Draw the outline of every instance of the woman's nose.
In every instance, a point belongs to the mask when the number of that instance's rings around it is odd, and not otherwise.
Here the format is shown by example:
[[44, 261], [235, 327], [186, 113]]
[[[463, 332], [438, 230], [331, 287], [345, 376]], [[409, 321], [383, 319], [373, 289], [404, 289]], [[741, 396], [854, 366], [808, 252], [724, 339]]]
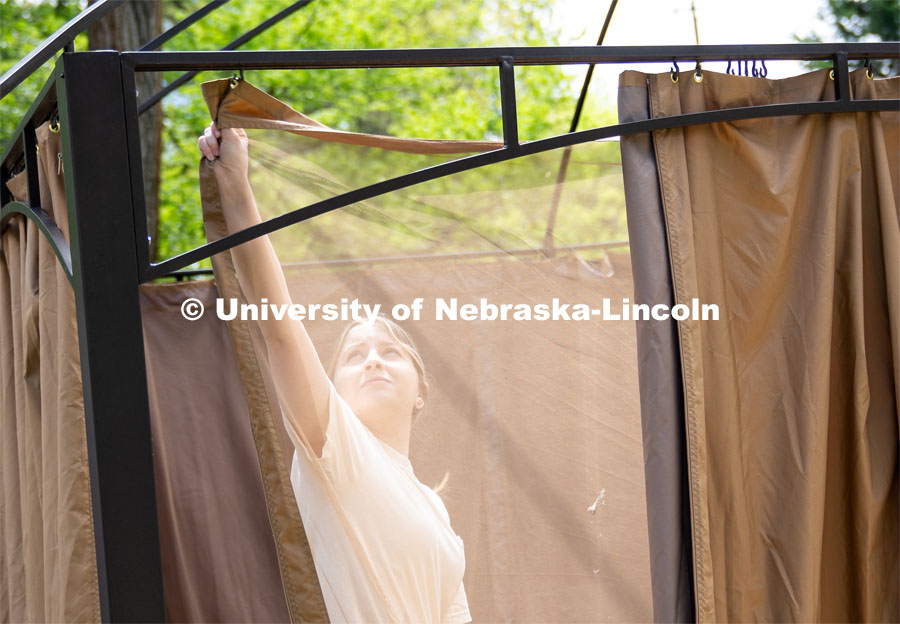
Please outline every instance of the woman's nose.
[[365, 370], [372, 370], [377, 368], [379, 369], [383, 369], [383, 363], [377, 355], [371, 354], [366, 361], [365, 366]]

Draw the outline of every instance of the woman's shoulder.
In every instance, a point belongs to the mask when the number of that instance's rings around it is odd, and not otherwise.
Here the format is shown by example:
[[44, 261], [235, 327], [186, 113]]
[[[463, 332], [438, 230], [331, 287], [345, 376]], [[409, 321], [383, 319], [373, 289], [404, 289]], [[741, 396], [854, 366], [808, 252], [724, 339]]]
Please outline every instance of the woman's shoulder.
[[328, 420], [321, 455], [317, 457], [307, 449], [305, 455], [310, 464], [318, 464], [325, 469], [326, 475], [335, 483], [349, 483], [357, 480], [363, 475], [371, 472], [374, 467], [380, 465], [386, 466], [390, 461], [380, 441], [358, 417], [336, 390], [333, 384], [329, 379], [329, 391]]

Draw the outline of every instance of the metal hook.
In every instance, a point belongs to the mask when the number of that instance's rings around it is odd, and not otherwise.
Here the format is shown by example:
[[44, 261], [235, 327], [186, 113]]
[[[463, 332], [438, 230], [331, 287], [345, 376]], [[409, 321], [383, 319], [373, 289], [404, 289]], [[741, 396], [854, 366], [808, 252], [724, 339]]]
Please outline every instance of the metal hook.
[[695, 82], [699, 83], [703, 81], [702, 69], [699, 60], [696, 63], [695, 70], [693, 74], [693, 78]]
[[229, 82], [229, 86], [232, 90], [237, 87], [239, 81], [243, 80], [243, 71], [241, 70], [240, 76], [237, 74], [233, 75]]
[[756, 59], [753, 59], [752, 64], [752, 76], [754, 77], [758, 77], [758, 71], [756, 67]]
[[759, 74], [760, 77], [767, 77], [768, 70], [765, 64], [765, 59], [761, 60], [761, 68]]
[[678, 82], [679, 70], [677, 63], [673, 58], [673, 68], [670, 69], [670, 77], [673, 83]]

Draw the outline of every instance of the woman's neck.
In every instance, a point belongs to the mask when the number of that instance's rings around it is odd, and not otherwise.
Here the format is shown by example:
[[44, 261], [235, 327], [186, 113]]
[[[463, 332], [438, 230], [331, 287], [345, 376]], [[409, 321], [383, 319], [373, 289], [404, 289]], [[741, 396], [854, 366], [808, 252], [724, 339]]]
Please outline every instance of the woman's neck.
[[408, 458], [411, 433], [411, 418], [402, 421], [393, 416], [381, 415], [383, 416], [365, 415], [360, 415], [360, 419], [367, 428], [378, 438]]

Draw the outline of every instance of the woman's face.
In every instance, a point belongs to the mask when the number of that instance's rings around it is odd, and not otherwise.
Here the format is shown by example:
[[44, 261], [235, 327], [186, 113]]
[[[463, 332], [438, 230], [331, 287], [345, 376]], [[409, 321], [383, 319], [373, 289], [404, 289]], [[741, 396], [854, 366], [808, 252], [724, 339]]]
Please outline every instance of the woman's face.
[[348, 333], [337, 359], [333, 380], [336, 389], [361, 420], [377, 419], [411, 417], [419, 389], [419, 376], [411, 358], [402, 344], [392, 337], [383, 324], [377, 322], [373, 324], [364, 323], [353, 327]]

